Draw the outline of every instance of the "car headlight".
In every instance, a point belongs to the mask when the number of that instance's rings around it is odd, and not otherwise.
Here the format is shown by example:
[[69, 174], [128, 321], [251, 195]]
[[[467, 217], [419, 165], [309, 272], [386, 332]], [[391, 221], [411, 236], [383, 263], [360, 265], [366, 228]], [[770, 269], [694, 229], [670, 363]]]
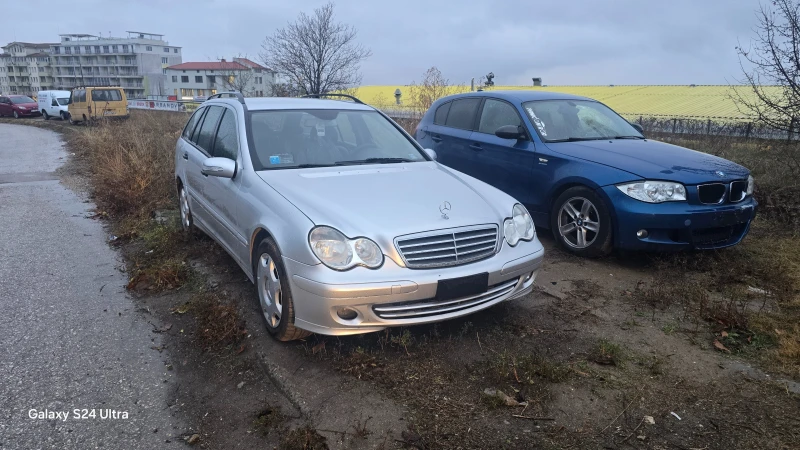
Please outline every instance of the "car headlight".
[[754, 179], [751, 175], [749, 176], [748, 177], [747, 182], [746, 195], [752, 195], [754, 192]]
[[504, 232], [505, 238], [509, 245], [513, 247], [521, 240], [526, 241], [532, 240], [535, 235], [535, 230], [533, 222], [527, 210], [520, 204], [515, 204], [512, 210], [512, 218], [504, 220]]
[[648, 180], [646, 181], [617, 185], [618, 189], [627, 195], [633, 198], [644, 202], [653, 203], [658, 203], [670, 201], [686, 201], [686, 189], [682, 184], [673, 182], [663, 181], [652, 181]]
[[27, 110], [27, 107], [21, 106], [17, 107], [22, 110]]
[[378, 245], [373, 241], [363, 237], [352, 239], [348, 239], [344, 234], [333, 228], [325, 226], [320, 226], [313, 229], [309, 235], [309, 243], [313, 252], [324, 265], [336, 270], [346, 270], [359, 265], [371, 268], [376, 268], [381, 266], [383, 262], [383, 255]]

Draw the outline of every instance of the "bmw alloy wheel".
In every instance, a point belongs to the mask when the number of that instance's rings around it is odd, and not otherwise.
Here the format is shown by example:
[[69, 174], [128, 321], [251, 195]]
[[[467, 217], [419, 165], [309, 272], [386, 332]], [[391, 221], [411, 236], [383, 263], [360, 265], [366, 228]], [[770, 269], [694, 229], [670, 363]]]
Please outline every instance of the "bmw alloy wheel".
[[565, 243], [573, 248], [582, 249], [586, 248], [593, 244], [597, 237], [600, 230], [600, 218], [597, 210], [594, 204], [586, 198], [580, 197], [573, 197], [566, 201], [559, 210], [558, 217], [558, 230]]
[[274, 260], [267, 253], [263, 253], [260, 257], [258, 263], [257, 275], [258, 291], [261, 308], [268, 325], [275, 330], [280, 325], [283, 307], [282, 300], [282, 290], [279, 272]]

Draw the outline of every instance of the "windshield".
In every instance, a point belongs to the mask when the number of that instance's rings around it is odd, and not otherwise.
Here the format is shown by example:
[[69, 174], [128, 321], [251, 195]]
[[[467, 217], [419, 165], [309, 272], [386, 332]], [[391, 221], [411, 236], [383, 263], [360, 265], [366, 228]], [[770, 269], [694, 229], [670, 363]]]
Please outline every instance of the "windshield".
[[59, 105], [68, 105], [69, 100], [68, 96], [67, 98], [58, 98], [57, 101]]
[[551, 142], [577, 140], [611, 139], [620, 138], [644, 138], [641, 134], [629, 123], [609, 108], [598, 102], [587, 100], [544, 100], [523, 103], [524, 108], [534, 126], [544, 142]]
[[20, 96], [18, 97], [11, 97], [10, 100], [15, 104], [36, 103], [32, 98], [25, 96]]
[[282, 110], [278, 111], [254, 111], [249, 115], [251, 132], [254, 145], [251, 150], [254, 169], [260, 170], [366, 164], [383, 164], [403, 162], [418, 162], [427, 160], [420, 150], [387, 119], [376, 111], [332, 110]]

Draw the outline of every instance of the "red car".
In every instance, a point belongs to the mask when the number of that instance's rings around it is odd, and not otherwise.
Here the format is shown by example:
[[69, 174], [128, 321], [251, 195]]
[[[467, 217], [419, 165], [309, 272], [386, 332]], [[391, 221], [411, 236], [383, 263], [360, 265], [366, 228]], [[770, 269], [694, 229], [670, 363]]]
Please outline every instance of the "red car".
[[5, 116], [11, 116], [18, 118], [25, 116], [40, 116], [41, 114], [37, 102], [28, 96], [20, 95], [10, 95], [6, 96], [0, 96], [0, 117]]

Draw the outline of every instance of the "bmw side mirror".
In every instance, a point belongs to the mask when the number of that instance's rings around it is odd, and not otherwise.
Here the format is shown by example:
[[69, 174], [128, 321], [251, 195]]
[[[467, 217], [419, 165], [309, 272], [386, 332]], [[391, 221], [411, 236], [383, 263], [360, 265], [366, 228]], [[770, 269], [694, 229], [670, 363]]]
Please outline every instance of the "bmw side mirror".
[[503, 139], [508, 139], [521, 140], [526, 138], [526, 135], [522, 129], [518, 126], [511, 125], [507, 125], [499, 128], [495, 131], [495, 135]]
[[433, 161], [437, 160], [437, 154], [433, 149], [425, 148], [424, 151], [428, 157], [430, 157]]
[[634, 122], [630, 122], [630, 123], [637, 131], [643, 135], [644, 133], [643, 127], [639, 124]]
[[236, 170], [236, 162], [230, 159], [221, 157], [213, 157], [205, 160], [202, 166], [201, 173], [206, 176], [214, 176], [224, 178], [233, 178]]

